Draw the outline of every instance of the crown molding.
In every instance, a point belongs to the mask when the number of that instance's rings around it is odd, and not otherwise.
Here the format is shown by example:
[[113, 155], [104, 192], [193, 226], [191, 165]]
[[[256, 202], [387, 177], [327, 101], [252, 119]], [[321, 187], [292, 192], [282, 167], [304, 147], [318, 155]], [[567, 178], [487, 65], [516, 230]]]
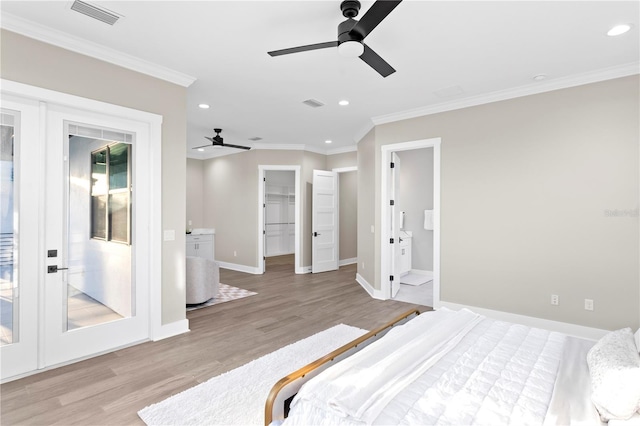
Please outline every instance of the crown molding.
[[[355, 145], [328, 150], [312, 146], [301, 144], [278, 144], [258, 143], [254, 143], [251, 149], [258, 150], [277, 150], [300, 151], [312, 152], [323, 155], [332, 155], [357, 151], [357, 146]], [[212, 158], [234, 154], [238, 152], [229, 152], [229, 150], [215, 150], [218, 151], [214, 153], [196, 152], [187, 152], [187, 158], [202, 160], [206, 160]]]
[[306, 147], [302, 144], [280, 144], [258, 143], [253, 143], [253, 149], [264, 150], [285, 150], [304, 151]]
[[337, 148], [329, 150], [326, 151], [326, 155], [335, 155], [344, 153], [355, 152], [357, 151], [357, 145], [351, 145], [353, 146], [349, 146]]
[[375, 124], [373, 120], [373, 119], [369, 119], [366, 124], [362, 126], [360, 130], [354, 135], [354, 141], [357, 145], [375, 126]]
[[373, 125], [377, 125], [399, 121], [427, 115], [460, 109], [505, 100], [583, 85], [633, 75], [640, 74], [640, 61], [598, 70], [526, 85], [518, 87], [466, 98], [418, 108], [371, 118]]
[[148, 61], [126, 54], [96, 43], [74, 37], [61, 31], [32, 22], [8, 13], [3, 12], [0, 27], [7, 30], [68, 50], [113, 64], [188, 88], [197, 78]]

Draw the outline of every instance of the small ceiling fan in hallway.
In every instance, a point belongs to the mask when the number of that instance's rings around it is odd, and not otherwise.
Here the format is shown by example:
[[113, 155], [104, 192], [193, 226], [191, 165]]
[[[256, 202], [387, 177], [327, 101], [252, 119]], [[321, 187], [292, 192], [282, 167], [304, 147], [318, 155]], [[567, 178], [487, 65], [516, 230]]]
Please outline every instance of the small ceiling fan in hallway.
[[205, 136], [205, 140], [206, 139], [212, 142], [210, 144], [192, 148], [193, 149], [201, 149], [206, 147], [213, 146], [233, 148], [246, 150], [250, 150], [252, 147], [230, 144], [225, 144], [223, 139], [220, 135], [222, 129], [218, 128], [213, 129], [216, 134], [214, 137], [209, 137]]

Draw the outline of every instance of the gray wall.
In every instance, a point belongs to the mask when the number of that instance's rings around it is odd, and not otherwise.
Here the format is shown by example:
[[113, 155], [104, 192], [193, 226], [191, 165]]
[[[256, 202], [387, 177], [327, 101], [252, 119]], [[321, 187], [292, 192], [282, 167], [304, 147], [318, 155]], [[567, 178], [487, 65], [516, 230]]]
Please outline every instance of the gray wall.
[[184, 231], [185, 213], [186, 161], [177, 159], [185, 159], [186, 141], [186, 88], [22, 36], [2, 29], [0, 52], [0, 75], [5, 79], [162, 115], [162, 182], [158, 183], [162, 188], [162, 228], [176, 230], [176, 241], [164, 241], [162, 248], [162, 323], [166, 324], [185, 319], [184, 264], [178, 259], [184, 259], [185, 245]]
[[405, 223], [404, 230], [412, 232], [412, 261], [411, 268], [424, 271], [433, 271], [433, 231], [424, 229], [424, 210], [433, 210], [433, 147], [420, 149], [396, 152], [401, 161], [399, 179], [399, 196], [396, 203], [399, 211], [405, 211]]
[[[639, 79], [638, 75], [380, 125], [358, 144], [359, 182], [359, 228], [374, 222], [380, 230], [380, 147], [387, 144], [438, 137], [442, 138], [441, 165], [441, 299], [446, 301], [604, 329], [639, 326], [639, 230], [637, 209], [639, 204]], [[371, 265], [380, 259], [379, 240], [371, 241], [360, 233], [358, 241], [359, 261]], [[381, 279], [365, 269], [367, 280], [379, 289]], [[595, 300], [595, 310], [590, 312], [583, 309], [585, 297]], [[550, 294], [559, 294], [560, 306], [550, 306]], [[365, 158], [376, 166], [361, 167]], [[375, 244], [377, 250], [372, 254], [369, 244]]]

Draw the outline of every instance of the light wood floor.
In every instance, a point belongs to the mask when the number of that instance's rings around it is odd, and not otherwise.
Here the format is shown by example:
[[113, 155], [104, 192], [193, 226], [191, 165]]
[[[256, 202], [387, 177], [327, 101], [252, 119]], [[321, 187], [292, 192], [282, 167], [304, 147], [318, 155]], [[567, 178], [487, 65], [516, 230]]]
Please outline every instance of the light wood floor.
[[264, 275], [253, 275], [221, 269], [221, 282], [254, 291], [256, 295], [187, 313], [191, 332], [157, 342], [150, 342], [1, 385], [0, 424], [5, 425], [23, 424], [27, 425], [46, 424], [115, 425], [144, 424], [136, 414], [141, 409], [284, 346], [340, 323], [368, 329], [380, 326], [395, 316], [417, 306], [403, 302], [373, 300], [355, 281], [356, 265], [345, 266], [336, 271], [314, 274], [296, 275], [280, 258]]

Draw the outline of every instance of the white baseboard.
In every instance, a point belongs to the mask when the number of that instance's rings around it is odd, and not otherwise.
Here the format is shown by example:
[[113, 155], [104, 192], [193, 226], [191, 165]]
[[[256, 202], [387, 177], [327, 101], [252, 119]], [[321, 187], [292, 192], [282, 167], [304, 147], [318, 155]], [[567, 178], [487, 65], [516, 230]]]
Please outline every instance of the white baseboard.
[[356, 280], [371, 297], [375, 299], [382, 300], [386, 300], [386, 298], [382, 296], [382, 291], [376, 289], [372, 286], [358, 273], [356, 273]]
[[453, 310], [459, 310], [465, 308], [490, 318], [529, 326], [563, 333], [567, 335], [590, 340], [597, 340], [610, 331], [550, 320], [511, 313], [487, 309], [478, 307], [441, 301], [438, 307], [446, 307]]
[[262, 274], [258, 267], [247, 266], [245, 265], [237, 264], [226, 262], [216, 260], [220, 267], [226, 269], [258, 275]]
[[150, 338], [154, 341], [158, 341], [181, 334], [185, 333], [190, 331], [189, 327], [189, 323], [188, 319], [182, 320], [163, 325], [158, 329], [154, 330], [154, 335]]
[[312, 267], [310, 266], [304, 266], [300, 267], [296, 267], [296, 269], [295, 273], [298, 274], [304, 274], [311, 273], [312, 271]]
[[357, 258], [350, 258], [348, 259], [343, 259], [339, 261], [339, 266], [343, 266], [357, 263]]

